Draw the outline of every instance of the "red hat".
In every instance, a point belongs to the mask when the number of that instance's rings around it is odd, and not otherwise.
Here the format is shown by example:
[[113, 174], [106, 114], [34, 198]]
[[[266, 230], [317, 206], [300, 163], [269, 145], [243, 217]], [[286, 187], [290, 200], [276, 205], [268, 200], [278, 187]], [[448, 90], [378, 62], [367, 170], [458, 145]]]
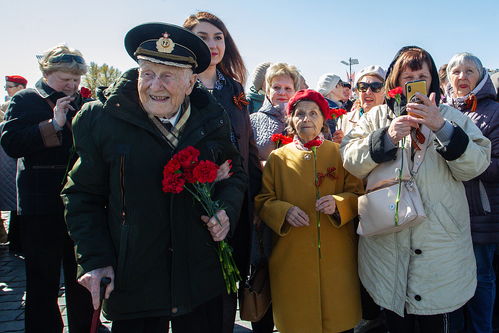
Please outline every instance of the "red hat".
[[6, 76], [5, 79], [7, 82], [11, 82], [19, 84], [26, 86], [28, 81], [23, 77], [18, 75], [12, 75], [10, 76]]
[[286, 107], [287, 115], [290, 116], [293, 110], [297, 103], [303, 100], [313, 101], [318, 105], [323, 115], [325, 120], [331, 119], [331, 115], [332, 111], [329, 106], [325, 98], [318, 92], [314, 90], [308, 89], [300, 90], [296, 92], [294, 96], [292, 96], [288, 103]]

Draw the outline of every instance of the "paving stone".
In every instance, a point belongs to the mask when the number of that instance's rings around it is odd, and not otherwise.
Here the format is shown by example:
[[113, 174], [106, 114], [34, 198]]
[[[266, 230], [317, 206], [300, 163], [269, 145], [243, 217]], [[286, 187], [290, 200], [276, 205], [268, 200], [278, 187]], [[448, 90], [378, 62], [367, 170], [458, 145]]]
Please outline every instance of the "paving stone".
[[24, 332], [24, 321], [20, 320], [21, 321], [17, 321], [13, 320], [15, 321], [1, 322], [0, 323], [1, 330], [0, 332], [4, 333], [11, 332]]
[[22, 303], [20, 302], [16, 302], [9, 301], [5, 302], [0, 302], [0, 311], [7, 310], [15, 310], [24, 309], [24, 307]]
[[0, 294], [0, 303], [3, 302], [19, 301], [19, 303], [22, 299], [22, 295], [18, 294]]
[[16, 309], [18, 310], [0, 310], [0, 327], [3, 326], [3, 322], [8, 322], [17, 320], [17, 317], [21, 314], [23, 314], [24, 310], [20, 309]]

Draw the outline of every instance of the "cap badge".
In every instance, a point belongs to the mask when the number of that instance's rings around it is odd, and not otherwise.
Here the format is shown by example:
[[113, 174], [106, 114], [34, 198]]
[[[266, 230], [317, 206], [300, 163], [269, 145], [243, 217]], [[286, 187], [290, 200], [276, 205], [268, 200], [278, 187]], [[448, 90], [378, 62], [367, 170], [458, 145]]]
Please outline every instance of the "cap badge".
[[158, 52], [167, 53], [171, 53], [175, 47], [175, 43], [169, 38], [169, 34], [165, 32], [162, 37], [157, 40], [156, 45]]

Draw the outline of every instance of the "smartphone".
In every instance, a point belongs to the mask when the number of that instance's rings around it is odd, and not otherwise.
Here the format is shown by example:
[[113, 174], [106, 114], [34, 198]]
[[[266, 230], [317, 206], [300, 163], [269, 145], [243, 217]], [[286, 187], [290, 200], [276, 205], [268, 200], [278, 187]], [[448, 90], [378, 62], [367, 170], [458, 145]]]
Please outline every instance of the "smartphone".
[[[423, 95], [426, 96], [427, 93], [426, 82], [425, 80], [418, 80], [414, 81], [410, 81], [405, 84], [405, 89], [406, 93], [407, 103], [416, 103], [423, 104], [423, 103], [416, 95], [417, 91], [418, 92]], [[418, 116], [409, 113], [409, 115], [413, 116], [418, 117]]]

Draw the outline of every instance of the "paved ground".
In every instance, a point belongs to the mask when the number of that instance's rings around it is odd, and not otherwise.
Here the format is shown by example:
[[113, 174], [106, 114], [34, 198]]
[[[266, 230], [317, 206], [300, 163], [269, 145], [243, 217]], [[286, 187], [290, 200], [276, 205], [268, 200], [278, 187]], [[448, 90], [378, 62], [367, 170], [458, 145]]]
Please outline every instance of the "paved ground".
[[[24, 332], [24, 313], [25, 291], [25, 277], [24, 260], [20, 257], [12, 255], [8, 250], [8, 246], [4, 245], [0, 245], [0, 333]], [[251, 332], [251, 326], [249, 322], [239, 320], [239, 313], [237, 313], [236, 322], [234, 333], [242, 333]], [[61, 296], [59, 299], [59, 306], [63, 315], [63, 319], [66, 324], [65, 303], [63, 289], [61, 289]], [[111, 323], [102, 318], [103, 324], [110, 326]]]
[[[8, 246], [0, 246], [0, 333], [24, 332], [24, 310], [25, 288], [25, 279], [24, 262], [22, 258], [10, 254], [8, 250]], [[250, 323], [241, 321], [237, 315], [234, 333], [240, 333], [251, 332]], [[62, 295], [59, 299], [59, 306], [63, 315], [63, 320], [66, 321], [65, 312], [65, 300], [62, 289], [61, 291]], [[110, 322], [102, 318], [103, 322], [110, 327]]]

